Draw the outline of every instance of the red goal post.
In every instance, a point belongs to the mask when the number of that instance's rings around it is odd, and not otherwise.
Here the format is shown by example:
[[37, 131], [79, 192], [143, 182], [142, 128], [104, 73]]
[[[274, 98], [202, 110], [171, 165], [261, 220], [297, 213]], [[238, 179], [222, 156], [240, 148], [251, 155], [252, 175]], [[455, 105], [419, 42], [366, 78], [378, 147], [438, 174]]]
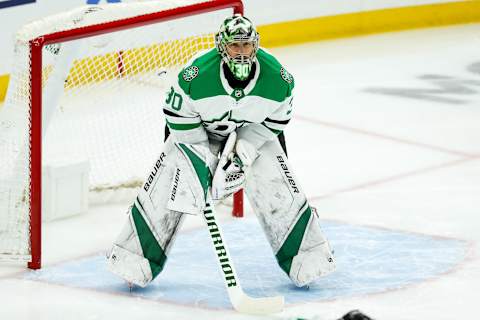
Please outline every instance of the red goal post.
[[[114, 32], [151, 25], [225, 9], [231, 9], [236, 13], [243, 13], [243, 3], [238, 0], [216, 0], [178, 6], [158, 11], [117, 18], [104, 22], [98, 22], [49, 33], [37, 35], [28, 41], [30, 58], [29, 65], [29, 102], [28, 149], [25, 153], [30, 156], [27, 164], [29, 172], [27, 178], [29, 185], [26, 189], [24, 198], [29, 198], [27, 206], [28, 210], [29, 224], [27, 228], [29, 232], [29, 248], [31, 258], [27, 266], [32, 269], [39, 269], [41, 265], [41, 235], [42, 213], [42, 152], [43, 148], [42, 137], [46, 133], [42, 131], [42, 119], [44, 112], [42, 102], [42, 90], [45, 68], [42, 59], [42, 50], [48, 45], [52, 45]], [[234, 198], [233, 215], [239, 217], [243, 216], [243, 194], [241, 190]], [[111, 5], [112, 9], [117, 5]], [[179, 1], [180, 4], [186, 1]]]

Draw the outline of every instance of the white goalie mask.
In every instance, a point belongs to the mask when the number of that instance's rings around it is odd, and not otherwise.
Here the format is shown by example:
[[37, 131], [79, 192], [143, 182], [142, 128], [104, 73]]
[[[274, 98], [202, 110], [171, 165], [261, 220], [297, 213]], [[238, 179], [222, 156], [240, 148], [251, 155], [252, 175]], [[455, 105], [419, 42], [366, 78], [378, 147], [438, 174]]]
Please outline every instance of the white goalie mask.
[[248, 18], [244, 17], [239, 14], [236, 14], [231, 17], [225, 19], [220, 27], [219, 31], [215, 36], [215, 44], [218, 51], [236, 79], [240, 80], [246, 80], [250, 74], [252, 67], [259, 45], [259, 36], [253, 24]]

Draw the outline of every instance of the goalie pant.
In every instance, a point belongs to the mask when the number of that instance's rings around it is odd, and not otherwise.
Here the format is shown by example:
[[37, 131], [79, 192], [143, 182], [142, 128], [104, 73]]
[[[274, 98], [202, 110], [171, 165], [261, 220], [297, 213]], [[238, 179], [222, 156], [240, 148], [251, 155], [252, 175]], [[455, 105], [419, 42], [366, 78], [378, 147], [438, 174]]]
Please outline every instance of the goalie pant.
[[[208, 148], [197, 145], [174, 143], [172, 139], [168, 139], [161, 154], [152, 169], [134, 203], [128, 211], [128, 218], [124, 228], [116, 240], [108, 257], [108, 269], [129, 282], [144, 287], [162, 271], [175, 238], [185, 214], [201, 214], [205, 206], [206, 196], [217, 161]], [[303, 286], [322, 276], [335, 270], [335, 263], [328, 243], [321, 231], [317, 214], [310, 207], [303, 192], [277, 139], [266, 143], [259, 151], [260, 155], [248, 170], [245, 191], [272, 248], [280, 267], [297, 286]]]

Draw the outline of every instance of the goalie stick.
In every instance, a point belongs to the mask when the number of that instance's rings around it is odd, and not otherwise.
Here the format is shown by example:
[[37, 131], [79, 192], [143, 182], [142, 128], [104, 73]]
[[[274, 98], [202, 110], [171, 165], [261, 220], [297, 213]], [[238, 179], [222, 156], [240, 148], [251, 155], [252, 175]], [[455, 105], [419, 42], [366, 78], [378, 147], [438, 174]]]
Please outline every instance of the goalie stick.
[[208, 227], [209, 232], [217, 257], [229, 297], [234, 309], [239, 312], [243, 313], [256, 314], [260, 315], [281, 312], [284, 307], [284, 297], [282, 296], [255, 298], [248, 296], [241, 287], [232, 261], [221, 231], [219, 226], [216, 221], [214, 213], [214, 208], [209, 194], [208, 197], [205, 210], [203, 212], [203, 216]]

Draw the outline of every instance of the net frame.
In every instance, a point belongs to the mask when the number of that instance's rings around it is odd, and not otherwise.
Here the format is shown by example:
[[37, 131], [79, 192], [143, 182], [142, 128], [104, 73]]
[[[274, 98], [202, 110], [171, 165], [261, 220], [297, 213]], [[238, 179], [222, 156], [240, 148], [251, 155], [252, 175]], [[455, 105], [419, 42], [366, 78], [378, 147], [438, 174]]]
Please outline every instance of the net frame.
[[[243, 14], [243, 4], [241, 0], [213, 0], [160, 11], [116, 20], [103, 23], [96, 24], [40, 35], [29, 41], [30, 61], [30, 118], [29, 139], [30, 161], [30, 210], [29, 214], [30, 222], [30, 238], [31, 260], [28, 264], [29, 269], [40, 269], [42, 252], [41, 240], [42, 228], [42, 102], [42, 50], [44, 46], [61, 42], [66, 42], [108, 33], [162, 22], [223, 9], [233, 9], [234, 13]], [[243, 217], [243, 192], [241, 191], [234, 196], [233, 216]]]

